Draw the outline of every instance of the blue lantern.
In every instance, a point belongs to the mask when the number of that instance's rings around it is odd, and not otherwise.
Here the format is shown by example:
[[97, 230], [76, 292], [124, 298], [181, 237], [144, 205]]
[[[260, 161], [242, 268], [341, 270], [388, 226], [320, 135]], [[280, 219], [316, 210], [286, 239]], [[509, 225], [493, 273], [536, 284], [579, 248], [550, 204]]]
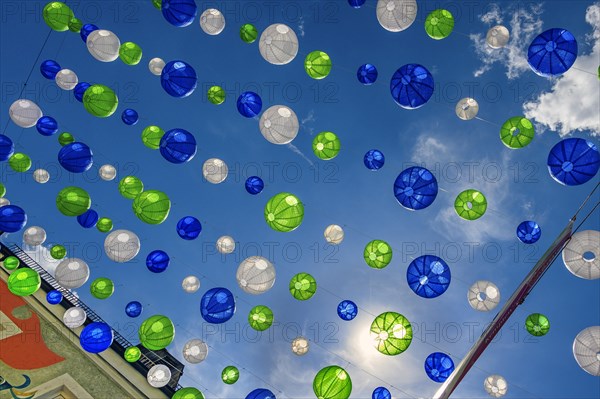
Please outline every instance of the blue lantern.
[[424, 298], [434, 298], [440, 296], [448, 289], [451, 279], [450, 269], [444, 260], [434, 255], [424, 255], [417, 258], [411, 262], [407, 270], [407, 281], [410, 288], [418, 295]]
[[217, 324], [223, 323], [231, 319], [235, 312], [235, 300], [233, 294], [226, 288], [221, 287], [219, 288], [213, 288], [207, 291], [202, 297], [200, 305], [201, 314], [204, 320], [210, 323]]
[[62, 301], [63, 297], [62, 293], [60, 291], [56, 290], [52, 290], [47, 293], [46, 298], [47, 302], [52, 305], [54, 305], [58, 304]]
[[46, 78], [52, 80], [54, 80], [58, 72], [62, 69], [60, 65], [55, 61], [50, 59], [42, 62], [40, 66], [40, 70], [42, 75]]
[[87, 325], [82, 331], [80, 335], [80, 346], [86, 351], [90, 353], [99, 353], [104, 351], [110, 347], [114, 338], [114, 332], [108, 324], [100, 322], [93, 322]]
[[0, 134], [0, 161], [7, 161], [14, 153], [14, 144], [11, 139], [7, 136]]
[[578, 48], [576, 39], [567, 29], [554, 28], [546, 31], [538, 35], [531, 43], [528, 50], [528, 63], [532, 70], [538, 75], [546, 77], [561, 75], [571, 68], [577, 57]]
[[83, 98], [85, 91], [92, 85], [86, 82], [79, 82], [75, 87], [73, 92], [75, 97], [77, 101], [82, 102], [83, 102]]
[[90, 148], [86, 144], [79, 142], [73, 142], [62, 147], [58, 154], [58, 160], [62, 167], [68, 171], [74, 173], [82, 173], [90, 169], [93, 163], [93, 154]]
[[449, 377], [454, 370], [454, 364], [451, 358], [447, 355], [440, 352], [436, 352], [429, 355], [426, 360], [424, 365], [426, 373], [430, 379], [435, 382], [442, 383]]
[[241, 93], [237, 100], [237, 108], [240, 114], [245, 117], [250, 118], [257, 116], [260, 112], [262, 108], [262, 100], [258, 94], [250, 91]]
[[165, 271], [169, 266], [170, 258], [168, 254], [164, 251], [160, 250], [154, 250], [147, 255], [146, 260], [146, 265], [149, 270], [154, 273], [161, 273]]
[[554, 146], [549, 153], [547, 163], [550, 174], [556, 181], [564, 185], [571, 186], [583, 184], [592, 179], [597, 173], [600, 167], [600, 155], [595, 144], [584, 139], [576, 138], [568, 138], [561, 141]]
[[338, 316], [343, 320], [348, 321], [353, 320], [357, 316], [358, 310], [357, 304], [350, 300], [344, 300], [338, 304], [337, 311]]
[[516, 232], [518, 239], [522, 242], [526, 244], [532, 244], [538, 241], [541, 236], [541, 229], [539, 225], [534, 221], [522, 221], [517, 228]]
[[131, 301], [126, 305], [125, 310], [126, 315], [132, 318], [135, 318], [141, 315], [143, 308], [143, 307], [141, 303], [137, 301]]
[[139, 119], [139, 115], [138, 115], [137, 111], [127, 108], [129, 109], [126, 109], [122, 112], [121, 117], [122, 121], [127, 125], [136, 125]]
[[376, 81], [378, 76], [378, 72], [375, 66], [367, 63], [360, 66], [357, 71], [357, 77], [358, 81], [364, 85], [371, 85]]
[[247, 395], [245, 399], [276, 399], [276, 397], [270, 390], [262, 388], [259, 388], [252, 391]]
[[49, 116], [41, 116], [36, 123], [36, 128], [39, 133], [45, 136], [52, 136], [58, 132], [58, 123], [53, 117]]
[[192, 240], [196, 239], [199, 235], [202, 229], [201, 222], [196, 218], [191, 216], [187, 216], [180, 219], [177, 224], [177, 232], [180, 237], [185, 240]]
[[27, 215], [23, 209], [15, 205], [7, 205], [0, 207], [0, 232], [14, 233], [22, 229], [26, 225], [27, 221]]
[[376, 387], [372, 394], [372, 399], [392, 399], [390, 391], [387, 388], [383, 387]]
[[166, 160], [172, 163], [177, 164], [188, 162], [195, 156], [197, 149], [195, 137], [189, 132], [183, 129], [177, 129], [179, 128], [167, 131], [160, 140], [160, 153]]
[[394, 186], [394, 194], [399, 203], [405, 208], [411, 210], [421, 210], [431, 205], [434, 201], [438, 192], [438, 187], [437, 180], [429, 170], [421, 167], [411, 167], [401, 172], [395, 181]]
[[370, 149], [365, 155], [363, 161], [366, 167], [371, 170], [379, 170], [384, 166], [385, 160], [384, 154], [380, 151], [376, 149]]
[[390, 89], [392, 96], [398, 105], [406, 109], [415, 109], [424, 105], [432, 96], [434, 89], [434, 82], [433, 77], [429, 71], [423, 66], [418, 64], [408, 64], [399, 68], [394, 74], [391, 80]]
[[94, 210], [89, 208], [86, 212], [78, 216], [77, 215], [77, 220], [80, 225], [84, 228], [92, 228], [96, 225], [99, 218], [99, 217], [98, 213]]
[[192, 66], [183, 61], [176, 60], [166, 64], [161, 73], [161, 84], [164, 90], [170, 95], [177, 98], [183, 98], [188, 96], [193, 93], [197, 85], [197, 76], [195, 71]]
[[197, 14], [197, 7], [194, 0], [162, 0], [161, 10], [164, 17], [169, 23], [177, 27], [185, 27], [190, 25], [194, 20]]
[[264, 183], [262, 179], [260, 177], [256, 176], [251, 176], [246, 180], [245, 185], [246, 190], [249, 194], [256, 195], [260, 193], [261, 193], [264, 188]]

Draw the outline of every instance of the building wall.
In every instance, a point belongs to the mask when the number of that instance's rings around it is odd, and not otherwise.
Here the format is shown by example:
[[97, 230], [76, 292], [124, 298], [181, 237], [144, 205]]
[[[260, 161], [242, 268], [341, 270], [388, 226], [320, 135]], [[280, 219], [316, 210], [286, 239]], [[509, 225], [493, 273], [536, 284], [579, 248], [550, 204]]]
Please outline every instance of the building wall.
[[[17, 390], [25, 393], [37, 390], [41, 393], [32, 399], [76, 398], [81, 399], [88, 397], [96, 399], [154, 398], [161, 399], [168, 397], [162, 392], [150, 386], [144, 377], [120, 356], [110, 349], [100, 354], [90, 354], [80, 349], [78, 336], [82, 328], [71, 330], [62, 324], [62, 315], [65, 309], [58, 305], [48, 305], [45, 300], [45, 294], [42, 290], [30, 297], [18, 297], [9, 292], [5, 281], [8, 275], [5, 269], [0, 268], [0, 374], [11, 386], [20, 386], [24, 381], [23, 373], [31, 379], [31, 385]], [[9, 389], [0, 391], [0, 399], [13, 399]], [[66, 387], [61, 390], [62, 382], [66, 381]], [[29, 398], [29, 394], [22, 397]]]

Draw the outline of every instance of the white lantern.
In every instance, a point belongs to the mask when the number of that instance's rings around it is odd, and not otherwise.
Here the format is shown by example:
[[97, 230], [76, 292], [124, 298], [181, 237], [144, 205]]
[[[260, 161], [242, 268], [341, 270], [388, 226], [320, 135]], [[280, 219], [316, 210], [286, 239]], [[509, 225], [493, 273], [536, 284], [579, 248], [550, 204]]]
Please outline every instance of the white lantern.
[[267, 292], [274, 284], [276, 275], [274, 265], [266, 258], [259, 256], [251, 256], [241, 262], [237, 270], [236, 277], [238, 284], [246, 293], [255, 294], [261, 294]]
[[503, 377], [499, 375], [489, 375], [484, 381], [484, 388], [489, 395], [495, 398], [498, 398], [503, 396], [507, 393], [508, 387], [507, 381]]
[[220, 236], [216, 243], [217, 250], [221, 253], [224, 254], [228, 254], [232, 253], [235, 249], [235, 242], [233, 238], [229, 236]]
[[40, 118], [44, 115], [38, 105], [33, 102], [29, 100], [23, 99], [19, 99], [12, 103], [9, 109], [9, 115], [12, 121], [18, 126], [24, 128], [29, 128], [35, 126], [39, 118]]
[[281, 105], [274, 105], [267, 109], [262, 115], [259, 122], [259, 126], [261, 133], [266, 140], [274, 144], [278, 144], [280, 145], [290, 143], [297, 136], [299, 128], [299, 122], [297, 116], [291, 108]]
[[102, 62], [111, 62], [116, 60], [119, 56], [119, 52], [121, 44], [119, 39], [116, 34], [107, 30], [99, 29], [92, 32], [88, 35], [86, 43], [89, 51], [94, 58]]
[[481, 280], [473, 284], [468, 291], [468, 300], [471, 307], [476, 310], [481, 311], [491, 311], [500, 303], [500, 292], [497, 286], [490, 282]]
[[200, 26], [202, 30], [206, 33], [210, 35], [216, 35], [220, 34], [223, 30], [225, 26], [225, 19], [223, 15], [219, 10], [212, 8], [206, 10], [201, 14], [200, 21]]
[[78, 258], [65, 258], [60, 262], [55, 271], [55, 278], [59, 284], [66, 288], [72, 289], [81, 287], [86, 283], [90, 275], [90, 271], [86, 262]]
[[32, 246], [37, 246], [43, 244], [47, 238], [46, 231], [42, 228], [38, 226], [33, 226], [26, 229], [23, 234], [23, 240], [25, 244]]
[[165, 63], [163, 59], [159, 58], [152, 58], [149, 62], [148, 66], [150, 71], [153, 75], [160, 76], [165, 65]]
[[99, 171], [99, 175], [101, 179], [105, 181], [109, 181], [113, 180], [116, 176], [117, 172], [115, 167], [109, 164], [105, 164], [100, 167]]
[[200, 339], [191, 339], [184, 345], [183, 352], [184, 359], [188, 362], [193, 364], [197, 364], [205, 360], [207, 356], [208, 351], [208, 347], [206, 343]]
[[497, 25], [489, 29], [486, 36], [486, 42], [491, 48], [496, 49], [501, 48], [506, 46], [509, 40], [510, 36], [509, 31], [506, 27], [501, 25]]
[[302, 337], [296, 337], [298, 338], [294, 339], [291, 345], [293, 353], [299, 356], [305, 355], [309, 350], [309, 342], [306, 338]]
[[343, 241], [345, 235], [342, 227], [338, 225], [333, 224], [328, 226], [327, 226], [324, 232], [324, 236], [327, 242], [331, 244], [338, 245]]
[[138, 236], [134, 233], [128, 230], [119, 229], [111, 232], [106, 238], [104, 244], [104, 249], [108, 257], [115, 262], [122, 263], [130, 261], [139, 253], [141, 245]]
[[169, 382], [172, 375], [171, 370], [167, 366], [162, 364], [157, 364], [159, 365], [155, 365], [148, 370], [147, 376], [147, 380], [150, 385], [155, 388], [160, 388], [166, 386]]
[[416, 18], [417, 12], [417, 4], [415, 0], [378, 0], [376, 10], [377, 18], [381, 26], [385, 29], [392, 32], [399, 32], [406, 29], [412, 25]]
[[187, 293], [194, 293], [199, 290], [201, 284], [199, 279], [195, 276], [190, 275], [190, 276], [185, 277], [182, 282], [182, 286], [183, 290]]
[[1, 197], [0, 200], [0, 207], [8, 205], [10, 205], [10, 201], [6, 198], [5, 197]]
[[479, 107], [477, 101], [472, 98], [462, 98], [457, 104], [455, 108], [456, 115], [463, 120], [470, 120], [476, 117], [478, 113]]
[[33, 173], [33, 177], [36, 182], [42, 184], [46, 183], [49, 181], [50, 177], [49, 173], [47, 170], [43, 169], [36, 169]]
[[600, 326], [592, 326], [581, 331], [576, 337], [573, 344], [573, 354], [579, 366], [588, 373], [594, 376], [600, 376]]
[[64, 90], [73, 90], [78, 82], [78, 78], [75, 72], [69, 69], [62, 69], [56, 74], [55, 79], [57, 86]]
[[204, 162], [203, 167], [203, 175], [205, 179], [209, 182], [213, 184], [218, 184], [222, 182], [227, 178], [228, 172], [228, 168], [226, 163], [220, 159], [216, 158], [211, 158]]
[[277, 65], [282, 65], [290, 63], [296, 56], [298, 52], [299, 44], [298, 39], [295, 33], [289, 26], [282, 24], [272, 24], [263, 31], [259, 40], [259, 50], [263, 58], [269, 63]]
[[65, 311], [63, 317], [63, 321], [65, 325], [69, 328], [75, 328], [79, 327], [83, 325], [87, 317], [85, 310], [79, 307], [71, 307]]
[[563, 261], [568, 270], [576, 276], [585, 279], [592, 280], [600, 278], [600, 231], [590, 230], [586, 230], [575, 233], [563, 250], [562, 255]]

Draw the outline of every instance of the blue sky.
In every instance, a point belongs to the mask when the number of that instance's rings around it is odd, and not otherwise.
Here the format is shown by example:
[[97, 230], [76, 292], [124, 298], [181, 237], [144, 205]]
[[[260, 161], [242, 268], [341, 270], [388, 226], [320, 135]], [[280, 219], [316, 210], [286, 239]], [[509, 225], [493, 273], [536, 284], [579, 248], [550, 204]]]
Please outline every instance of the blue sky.
[[[67, 174], [57, 162], [58, 140], [9, 123], [5, 133], [34, 161], [29, 173], [18, 174], [1, 164], [7, 199], [27, 210], [30, 224], [44, 227], [50, 243], [61, 243], [89, 263], [93, 278], [107, 276], [116, 282], [115, 294], [104, 302], [91, 297], [88, 283], [76, 292], [130, 341], [137, 343], [137, 326], [152, 314], [169, 315], [176, 325], [176, 341], [167, 349], [182, 361], [182, 347], [190, 338], [203, 338], [210, 346], [208, 358], [198, 365], [186, 365], [181, 385], [199, 387], [208, 398], [241, 398], [256, 387], [267, 387], [283, 398], [313, 398], [312, 379], [319, 369], [334, 363], [345, 368], [353, 380], [352, 398], [368, 398], [376, 386], [387, 386], [395, 398], [432, 396], [438, 387], [423, 371], [423, 360], [434, 351], [447, 352], [457, 364], [496, 313], [476, 313], [466, 302], [467, 288], [478, 279], [496, 282], [506, 300], [594, 186], [594, 181], [578, 187], [559, 186], [547, 173], [547, 152], [564, 136], [584, 137], [598, 145], [598, 81], [595, 73], [600, 60], [600, 4], [586, 1], [471, 3], [420, 0], [416, 22], [404, 32], [390, 33], [377, 23], [374, 0], [355, 10], [344, 1], [247, 2], [197, 1], [199, 12], [214, 6], [226, 17], [226, 29], [218, 36], [205, 35], [196, 22], [185, 28], [174, 28], [149, 1], [67, 1], [82, 20], [115, 32], [123, 42], [134, 41], [143, 48], [143, 61], [137, 66], [96, 61], [77, 33], [52, 32], [22, 96], [33, 101], [94, 152], [94, 166], [84, 175]], [[490, 374], [502, 374], [509, 382], [508, 398], [594, 398], [600, 396], [600, 382], [580, 369], [571, 353], [572, 341], [580, 330], [600, 323], [600, 288], [597, 281], [583, 281], [570, 274], [559, 258], [456, 391], [456, 398], [485, 397], [482, 380]], [[44, 2], [1, 2], [1, 36], [2, 128], [49, 30], [40, 15]], [[93, 229], [87, 231], [55, 209], [55, 194], [67, 185], [81, 186], [90, 193], [95, 211], [114, 220], [115, 227], [134, 231], [142, 241], [141, 253], [130, 263], [116, 265], [101, 250], [105, 235]], [[534, 35], [552, 27], [568, 28], [579, 41], [579, 58], [573, 69], [554, 81], [533, 74], [523, 56]], [[115, 89], [120, 99], [118, 111], [108, 119], [93, 118], [73, 96], [39, 74], [39, 62], [52, 58], [78, 74], [79, 80], [105, 84]], [[242, 118], [235, 108], [235, 98], [245, 89], [260, 93], [264, 109], [279, 103], [293, 108], [302, 124], [293, 147], [272, 145], [261, 136], [257, 119]], [[250, 21], [261, 31], [273, 23], [285, 23], [295, 30], [301, 43], [298, 55], [288, 66], [270, 65], [260, 55], [257, 42], [248, 45], [239, 39], [239, 26]], [[389, 92], [389, 81], [395, 70], [406, 63], [420, 63], [432, 71], [437, 87], [431, 100], [419, 110], [398, 108]], [[130, 174], [140, 177], [146, 188], [166, 191], [173, 202], [170, 216], [164, 224], [150, 227], [134, 217], [130, 201], [118, 195], [118, 179]], [[403, 169], [418, 163], [434, 172], [441, 189], [432, 207], [412, 213], [400, 206], [391, 192], [395, 178]], [[441, 255], [452, 268], [452, 284], [443, 296], [428, 301], [415, 295], [406, 284], [406, 269], [411, 260], [423, 254]], [[415, 337], [407, 352], [392, 358], [378, 353], [367, 341], [372, 318], [385, 311], [398, 311], [414, 323]], [[145, 125], [189, 129], [198, 141], [198, 152], [191, 163], [173, 165], [142, 144], [140, 134]], [[146, 66], [152, 57], [183, 60], [194, 66], [199, 78], [198, 88], [188, 99], [169, 97]], [[263, 209], [269, 197], [284, 190], [296, 194], [306, 206], [303, 224], [291, 233], [276, 233], [264, 222]], [[235, 282], [236, 267], [245, 257], [260, 254], [274, 262], [278, 276], [272, 290], [258, 297], [244, 293]], [[237, 297], [237, 313], [228, 323], [215, 327], [203, 322], [199, 310], [200, 295], [216, 285], [229, 288]], [[499, 139], [500, 124], [515, 115], [526, 115], [536, 123], [536, 139], [523, 150], [508, 150]], [[460, 219], [451, 207], [457, 194], [470, 187], [487, 195], [488, 211], [480, 220], [469, 222]], [[441, 41], [430, 40], [422, 27], [428, 12], [441, 7], [449, 9], [457, 20], [453, 34]], [[395, 251], [391, 264], [383, 270], [370, 269], [361, 258], [365, 244], [374, 238], [388, 241]], [[331, 161], [319, 161], [310, 150], [313, 137], [321, 131], [334, 131], [342, 142], [341, 154]], [[315, 297], [298, 303], [288, 292], [288, 280], [298, 272], [310, 272], [319, 283]], [[304, 72], [303, 59], [312, 50], [326, 51], [334, 62], [330, 76], [314, 81]], [[256, 340], [246, 321], [249, 310], [259, 304], [270, 306], [278, 323]], [[512, 36], [508, 48], [488, 54], [484, 47], [485, 32], [498, 22], [508, 26]], [[202, 178], [202, 162], [215, 156], [230, 165], [226, 182], [214, 186]], [[549, 334], [541, 339], [528, 336], [523, 324], [527, 314], [544, 312], [553, 324]], [[176, 221], [189, 214], [201, 220], [204, 229], [196, 241], [182, 241], [175, 232]], [[514, 232], [522, 220], [537, 220], [544, 233], [535, 245], [520, 244]], [[168, 271], [156, 275], [145, 269], [145, 255], [155, 249], [164, 249], [172, 258]], [[454, 113], [455, 102], [468, 95], [480, 102], [479, 120], [461, 121]], [[379, 68], [379, 80], [368, 88], [356, 81], [356, 68], [368, 61]], [[355, 321], [345, 323], [336, 316], [336, 306], [343, 299], [353, 299], [361, 308]], [[365, 151], [376, 147], [386, 155], [386, 165], [375, 173], [361, 163]], [[322, 231], [331, 223], [342, 225], [347, 236], [339, 248], [326, 245]], [[232, 235], [238, 244], [235, 254], [220, 256], [213, 247], [220, 235]], [[301, 334], [313, 341], [308, 355], [299, 358], [290, 351], [290, 341]], [[244, 191], [245, 178], [256, 173], [267, 183], [264, 192], [254, 197]], [[226, 103], [216, 107], [206, 100], [205, 91], [215, 83], [226, 88]], [[240, 382], [230, 387], [220, 381], [220, 371], [231, 363], [241, 369]], [[202, 277], [201, 289], [192, 295], [182, 292], [180, 282], [187, 274]], [[118, 178], [107, 183], [98, 178], [97, 169], [106, 162], [117, 166]], [[129, 320], [123, 310], [131, 299], [146, 305], [141, 318]], [[141, 114], [137, 126], [124, 126], [118, 115], [128, 106]], [[32, 170], [45, 167], [52, 177], [45, 186], [33, 182]], [[596, 214], [581, 229], [600, 229]], [[21, 243], [18, 232], [4, 240]]]

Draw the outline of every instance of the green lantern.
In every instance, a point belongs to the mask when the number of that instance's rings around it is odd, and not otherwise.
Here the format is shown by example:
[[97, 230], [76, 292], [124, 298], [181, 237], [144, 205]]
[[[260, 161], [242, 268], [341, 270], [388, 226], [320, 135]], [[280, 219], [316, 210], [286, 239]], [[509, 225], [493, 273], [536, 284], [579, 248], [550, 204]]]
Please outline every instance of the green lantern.
[[151, 149], [156, 150], [160, 148], [160, 141], [162, 137], [163, 137], [165, 133], [163, 129], [157, 126], [151, 125], [143, 129], [142, 134], [142, 141], [145, 146]]
[[83, 102], [84, 106], [89, 113], [97, 117], [109, 117], [114, 113], [118, 105], [118, 97], [112, 89], [104, 85], [99, 84], [95, 84], [86, 89], [83, 96]]
[[239, 377], [239, 371], [237, 367], [233, 366], [228, 366], [223, 369], [221, 376], [222, 380], [225, 384], [231, 385], [234, 384], [238, 381]]
[[135, 197], [132, 207], [135, 214], [142, 221], [149, 224], [159, 224], [165, 221], [169, 214], [171, 203], [169, 197], [163, 192], [156, 190], [146, 190]]
[[292, 277], [289, 286], [289, 290], [293, 297], [298, 300], [307, 300], [311, 298], [316, 292], [317, 288], [317, 283], [313, 276], [307, 273], [299, 273]]
[[296, 229], [302, 222], [304, 215], [304, 208], [302, 202], [294, 194], [283, 192], [272, 197], [267, 203], [265, 207], [264, 214], [267, 223], [273, 230], [281, 232], [288, 232]]
[[81, 27], [82, 29], [83, 24], [81, 20], [75, 17], [74, 17], [69, 21], [68, 28], [71, 32], [78, 33], [80, 33]]
[[187, 387], [179, 390], [170, 398], [173, 399], [204, 399], [204, 395], [197, 388], [191, 387]]
[[373, 240], [368, 243], [365, 247], [363, 254], [364, 259], [368, 266], [373, 268], [380, 269], [384, 268], [391, 262], [393, 253], [391, 246], [386, 242], [382, 240]]
[[4, 197], [6, 193], [6, 188], [4, 184], [0, 183], [0, 197]]
[[240, 38], [246, 43], [252, 43], [256, 40], [258, 36], [258, 32], [255, 26], [251, 24], [245, 24], [241, 26], [240, 31]]
[[209, 101], [213, 104], [218, 105], [222, 104], [225, 100], [226, 95], [225, 91], [222, 87], [218, 86], [213, 86], [208, 89], [207, 96]]
[[162, 6], [162, 0], [152, 0], [152, 3], [155, 8], [159, 10], [161, 10]]
[[272, 325], [274, 317], [271, 309], [263, 305], [259, 305], [251, 309], [248, 318], [249, 323], [252, 328], [258, 331], [263, 331], [267, 329]]
[[27, 155], [23, 153], [14, 153], [9, 159], [9, 166], [16, 172], [24, 172], [28, 171], [31, 167], [32, 163], [31, 158]]
[[73, 136], [69, 133], [67, 132], [63, 132], [58, 136], [58, 140], [60, 145], [63, 146], [73, 143], [75, 140]]
[[56, 200], [56, 205], [58, 209], [63, 215], [72, 217], [81, 215], [91, 208], [91, 199], [88, 193], [79, 187], [70, 186], [62, 189], [58, 194]]
[[93, 296], [98, 299], [106, 299], [110, 297], [114, 292], [114, 285], [113, 281], [107, 278], [102, 277], [95, 279], [92, 283], [90, 287], [90, 291]]
[[468, 220], [476, 220], [485, 214], [487, 207], [487, 201], [484, 195], [480, 192], [474, 189], [470, 189], [462, 192], [458, 195], [455, 201], [454, 206], [457, 213], [461, 218]]
[[500, 137], [502, 141], [508, 148], [515, 149], [523, 148], [524, 147], [531, 143], [535, 135], [534, 126], [529, 120], [521, 116], [516, 116], [507, 120], [502, 126], [500, 130]]
[[5, 258], [3, 263], [5, 268], [8, 270], [14, 270], [18, 268], [20, 264], [20, 260], [17, 257], [13, 256], [9, 256]]
[[533, 313], [528, 316], [525, 323], [527, 331], [534, 336], [543, 336], [547, 334], [550, 328], [550, 324], [548, 319], [545, 315], [538, 313]]
[[439, 40], [443, 39], [447, 37], [452, 33], [454, 26], [454, 19], [452, 14], [448, 10], [442, 9], [436, 9], [429, 14], [426, 19], [425, 24], [425, 29], [427, 33], [430, 37], [434, 39]]
[[394, 312], [385, 312], [376, 317], [371, 326], [370, 333], [371, 337], [374, 341], [375, 347], [378, 351], [386, 355], [395, 356], [405, 351], [411, 344], [413, 332], [410, 322], [401, 314]]
[[70, 21], [74, 18], [74, 14], [72, 10], [64, 3], [56, 1], [49, 2], [44, 8], [42, 12], [43, 18], [47, 25], [52, 29], [60, 32], [68, 30]]
[[141, 344], [146, 348], [154, 351], [163, 349], [172, 343], [175, 335], [175, 328], [172, 322], [168, 317], [161, 315], [154, 315], [144, 321], [139, 328], [138, 333]]
[[53, 246], [52, 245], [50, 252], [52, 258], [56, 260], [60, 260], [64, 258], [66, 255], [66, 248], [63, 246], [58, 244]]
[[331, 60], [327, 53], [320, 51], [313, 51], [306, 56], [304, 63], [305, 70], [308, 75], [314, 79], [322, 79], [326, 77], [330, 73], [332, 66]]
[[352, 389], [352, 382], [348, 373], [342, 368], [336, 365], [332, 365], [321, 369], [316, 375], [313, 381], [313, 390], [318, 399], [347, 399], [350, 397]]
[[105, 233], [110, 232], [113, 228], [113, 223], [111, 219], [107, 217], [100, 217], [97, 222], [96, 227], [99, 232]]
[[119, 51], [119, 56], [122, 61], [127, 65], [137, 65], [141, 61], [142, 57], [142, 50], [140, 46], [135, 43], [131, 42], [125, 42], [120, 46]]
[[140, 194], [143, 190], [144, 186], [142, 181], [138, 178], [134, 176], [126, 176], [120, 180], [118, 187], [120, 194], [124, 197], [128, 199], [133, 199]]
[[312, 148], [315, 155], [319, 158], [323, 160], [329, 160], [335, 158], [339, 153], [341, 144], [339, 138], [334, 133], [330, 132], [321, 132], [313, 139]]
[[132, 363], [137, 362], [141, 357], [141, 351], [138, 347], [134, 346], [131, 346], [126, 349], [124, 353], [124, 357], [127, 362]]
[[35, 270], [28, 268], [22, 268], [14, 271], [8, 278], [8, 288], [14, 295], [21, 296], [28, 296], [33, 294], [38, 291], [41, 286], [41, 279], [39, 274]]

